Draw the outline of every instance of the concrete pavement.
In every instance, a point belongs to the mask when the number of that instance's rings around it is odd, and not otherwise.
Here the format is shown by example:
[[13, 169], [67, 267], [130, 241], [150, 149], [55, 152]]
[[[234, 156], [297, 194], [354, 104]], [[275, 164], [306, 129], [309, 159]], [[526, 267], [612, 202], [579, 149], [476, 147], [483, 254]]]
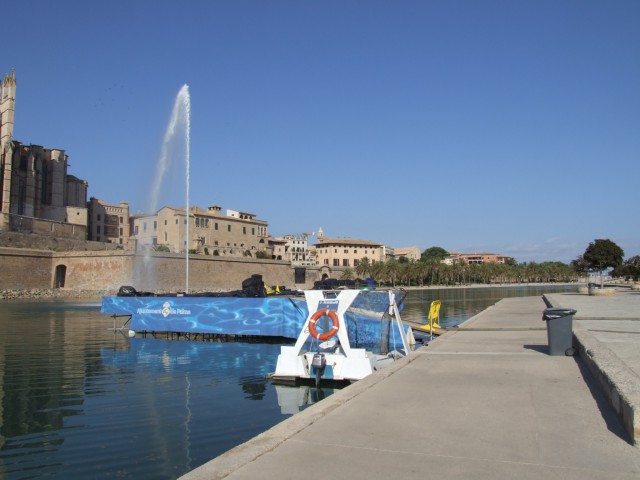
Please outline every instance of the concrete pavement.
[[[640, 450], [631, 445], [633, 438], [600, 387], [602, 371], [610, 370], [607, 382], [622, 397], [633, 396], [638, 384], [638, 366], [632, 343], [639, 341], [634, 333], [640, 304], [640, 293], [621, 292], [615, 297], [584, 297], [555, 294], [546, 296], [547, 305], [575, 308], [574, 334], [580, 351], [586, 358], [547, 355], [546, 323], [541, 320], [545, 302], [540, 296], [504, 299], [467, 322], [458, 331], [450, 331], [412, 355], [340, 391], [182, 477], [186, 480], [272, 478], [276, 479], [377, 478], [500, 479], [640, 479]], [[595, 358], [600, 362], [597, 369], [588, 364]]]
[[549, 294], [544, 297], [547, 304], [556, 307], [572, 308], [576, 310], [573, 327], [575, 342], [581, 358], [594, 376], [620, 420], [631, 440], [637, 445], [640, 441], [640, 291], [633, 291], [627, 288], [618, 288], [615, 296], [609, 297], [590, 296], [583, 294]]

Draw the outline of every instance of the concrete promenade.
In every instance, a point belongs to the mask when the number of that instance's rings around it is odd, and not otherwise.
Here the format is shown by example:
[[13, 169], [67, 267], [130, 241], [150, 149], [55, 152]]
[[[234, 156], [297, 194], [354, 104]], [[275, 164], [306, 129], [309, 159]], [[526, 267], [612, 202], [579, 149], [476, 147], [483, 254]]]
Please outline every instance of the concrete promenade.
[[[638, 390], [640, 385], [640, 293], [622, 289], [613, 297], [590, 297], [585, 294], [567, 294], [505, 299], [406, 358], [379, 372], [340, 391], [182, 477], [186, 480], [219, 479], [324, 479], [328, 478], [407, 479], [586, 479], [640, 479], [640, 448], [632, 446], [637, 429]], [[580, 357], [548, 356], [546, 325], [540, 318], [547, 305], [575, 308], [574, 336]]]

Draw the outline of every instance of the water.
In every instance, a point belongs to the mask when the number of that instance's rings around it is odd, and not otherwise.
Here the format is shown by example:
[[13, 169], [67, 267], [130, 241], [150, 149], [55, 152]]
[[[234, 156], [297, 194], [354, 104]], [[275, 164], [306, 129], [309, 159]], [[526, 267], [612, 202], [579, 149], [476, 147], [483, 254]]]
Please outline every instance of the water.
[[[260, 433], [316, 401], [315, 397], [334, 393], [329, 388], [317, 393], [314, 388], [276, 387], [264, 378], [274, 369], [280, 345], [265, 343], [225, 343], [172, 341], [136, 338], [131, 339], [107, 329], [114, 324], [110, 317], [100, 314], [98, 304], [54, 303], [0, 303], [0, 478], [15, 479], [49, 478], [80, 479], [134, 478], [139, 479], [174, 479]], [[437, 299], [443, 300], [441, 324], [457, 324], [506, 296], [539, 295], [550, 288], [540, 289], [513, 288], [435, 289], [409, 292], [402, 318], [414, 321], [424, 318], [430, 301]]]
[[442, 300], [442, 305], [440, 312], [440, 326], [447, 327], [457, 325], [484, 310], [489, 306], [494, 304], [503, 298], [527, 296], [540, 296], [546, 293], [568, 291], [577, 292], [579, 286], [515, 286], [511, 287], [486, 287], [464, 288], [434, 288], [410, 291], [405, 300], [405, 307], [402, 313], [403, 320], [426, 324], [428, 310], [423, 306], [428, 305], [434, 300]]
[[[154, 179], [150, 189], [147, 212], [154, 216], [158, 211], [160, 195], [168, 189], [175, 190], [173, 185], [167, 186], [165, 180], [166, 175], [174, 161], [174, 157], [184, 158], [185, 164], [185, 196], [186, 212], [190, 211], [190, 141], [191, 119], [191, 104], [189, 88], [186, 84], [181, 88], [176, 97], [169, 122], [164, 134], [161, 152], [156, 167]], [[133, 283], [142, 290], [155, 291], [153, 276], [146, 276], [145, 273], [154, 271], [148, 265], [153, 260], [148, 250], [142, 260], [143, 264], [135, 266]], [[189, 248], [186, 248], [186, 263], [185, 292], [189, 292]], [[190, 246], [190, 229], [186, 227], [186, 245]]]

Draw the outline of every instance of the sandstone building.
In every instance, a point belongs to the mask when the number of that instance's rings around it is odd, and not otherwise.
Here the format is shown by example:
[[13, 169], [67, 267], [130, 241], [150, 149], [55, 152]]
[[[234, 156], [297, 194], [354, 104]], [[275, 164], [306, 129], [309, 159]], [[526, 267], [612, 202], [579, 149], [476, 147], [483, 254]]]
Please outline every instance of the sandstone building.
[[397, 248], [394, 249], [394, 258], [398, 259], [405, 258], [410, 261], [418, 261], [421, 257], [421, 253], [419, 247], [411, 246], [413, 247]]
[[95, 197], [91, 197], [88, 206], [88, 240], [112, 243], [126, 247], [129, 242], [130, 233], [129, 220], [129, 206], [127, 202], [122, 202], [117, 205], [109, 204]]
[[[131, 239], [135, 242], [137, 250], [152, 249], [177, 253], [186, 252], [187, 248], [198, 253], [223, 256], [246, 256], [255, 257], [258, 252], [262, 252], [267, 258], [271, 258], [272, 252], [269, 243], [268, 223], [258, 219], [251, 213], [229, 210], [224, 215], [220, 206], [212, 206], [205, 210], [197, 207], [191, 207], [188, 223], [185, 208], [163, 207], [154, 215], [132, 216], [132, 234]], [[189, 227], [187, 236], [187, 222]]]
[[474, 264], [493, 263], [504, 264], [512, 257], [497, 254], [487, 253], [450, 253], [449, 257], [443, 261], [444, 263], [451, 264], [458, 262], [462, 262], [469, 265]]
[[313, 250], [309, 248], [308, 241], [309, 233], [293, 234], [286, 235], [280, 238], [271, 238], [269, 241], [273, 248], [273, 258], [290, 262], [294, 265], [305, 266], [316, 265], [316, 258]]
[[368, 258], [370, 262], [382, 262], [386, 260], [386, 249], [384, 245], [379, 243], [364, 240], [342, 239], [340, 238], [332, 239], [321, 237], [315, 245], [316, 263], [321, 266], [356, 268], [364, 257]]

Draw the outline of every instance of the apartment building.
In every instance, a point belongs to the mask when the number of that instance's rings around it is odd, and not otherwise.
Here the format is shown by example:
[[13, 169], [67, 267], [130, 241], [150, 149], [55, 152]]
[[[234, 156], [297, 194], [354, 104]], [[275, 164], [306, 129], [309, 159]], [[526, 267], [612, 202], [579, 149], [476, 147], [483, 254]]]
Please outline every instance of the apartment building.
[[128, 245], [130, 235], [129, 212], [129, 206], [127, 202], [122, 202], [118, 205], [108, 204], [102, 200], [94, 197], [91, 197], [88, 203], [88, 239], [94, 241], [112, 243], [120, 245], [124, 247]]
[[316, 265], [316, 258], [313, 250], [309, 248], [308, 241], [309, 233], [301, 234], [290, 234], [277, 238], [273, 238], [269, 241], [274, 247], [273, 258], [289, 261], [294, 265], [305, 266], [309, 266]]
[[314, 245], [317, 265], [324, 265], [336, 267], [345, 267], [356, 268], [364, 257], [368, 258], [370, 262], [380, 262], [385, 260], [387, 248], [382, 244], [365, 240], [359, 240], [339, 238], [335, 239], [323, 238], [318, 238], [318, 242]]

